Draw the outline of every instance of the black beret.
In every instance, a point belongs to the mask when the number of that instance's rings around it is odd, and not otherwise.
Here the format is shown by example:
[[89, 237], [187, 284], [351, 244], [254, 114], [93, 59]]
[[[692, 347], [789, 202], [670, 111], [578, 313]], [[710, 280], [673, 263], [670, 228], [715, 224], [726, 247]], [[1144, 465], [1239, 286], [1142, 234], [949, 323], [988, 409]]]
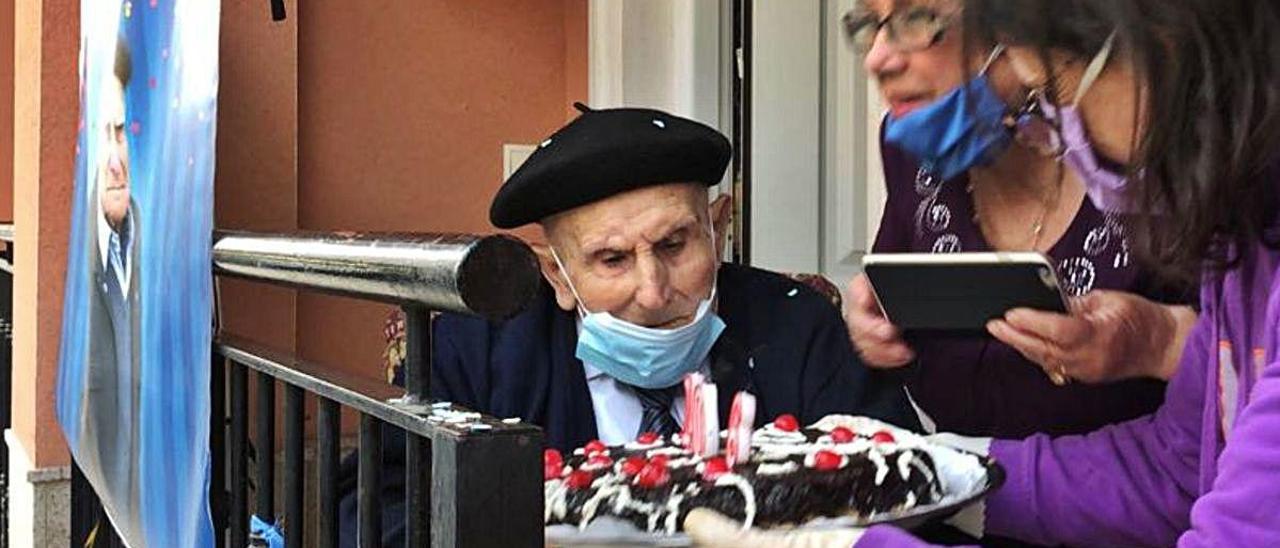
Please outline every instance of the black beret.
[[593, 110], [576, 103], [582, 114], [546, 139], [499, 189], [491, 205], [490, 220], [497, 228], [510, 229], [627, 191], [651, 185], [692, 181], [709, 186], [719, 183], [731, 157], [731, 146], [727, 138], [714, 129], [698, 122], [651, 109], [628, 108]]

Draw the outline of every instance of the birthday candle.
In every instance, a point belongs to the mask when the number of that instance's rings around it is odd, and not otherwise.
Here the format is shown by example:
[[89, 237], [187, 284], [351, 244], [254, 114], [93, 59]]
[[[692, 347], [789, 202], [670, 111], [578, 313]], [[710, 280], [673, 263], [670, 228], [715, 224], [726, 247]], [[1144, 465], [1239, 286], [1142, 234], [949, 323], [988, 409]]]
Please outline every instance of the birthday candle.
[[726, 446], [726, 457], [731, 468], [737, 463], [748, 462], [756, 411], [756, 401], [754, 395], [744, 391], [739, 391], [735, 396], [731, 408], [728, 426]]

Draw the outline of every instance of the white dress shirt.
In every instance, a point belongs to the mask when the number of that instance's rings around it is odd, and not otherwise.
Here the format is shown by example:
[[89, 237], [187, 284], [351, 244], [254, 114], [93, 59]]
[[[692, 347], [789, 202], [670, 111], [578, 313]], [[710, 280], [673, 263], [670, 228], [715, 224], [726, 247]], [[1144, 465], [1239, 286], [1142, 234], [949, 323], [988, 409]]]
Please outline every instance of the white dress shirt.
[[[584, 364], [584, 370], [591, 397], [599, 439], [607, 445], [620, 445], [633, 441], [637, 436], [643, 414], [643, 407], [638, 395], [612, 377], [589, 364]], [[674, 398], [672, 405], [672, 413], [678, 424], [683, 425], [685, 396], [681, 393]]]
[[[123, 292], [127, 295], [129, 291], [133, 266], [131, 253], [134, 239], [136, 240], [136, 227], [133, 223], [132, 215], [127, 214], [125, 220], [128, 224], [129, 234], [128, 239], [120, 243], [121, 247], [119, 251], [123, 256], [124, 267], [123, 272], [116, 272], [118, 282]], [[102, 270], [106, 272], [110, 256], [110, 238], [115, 232], [105, 218], [100, 209], [97, 214], [98, 230], [98, 244]]]

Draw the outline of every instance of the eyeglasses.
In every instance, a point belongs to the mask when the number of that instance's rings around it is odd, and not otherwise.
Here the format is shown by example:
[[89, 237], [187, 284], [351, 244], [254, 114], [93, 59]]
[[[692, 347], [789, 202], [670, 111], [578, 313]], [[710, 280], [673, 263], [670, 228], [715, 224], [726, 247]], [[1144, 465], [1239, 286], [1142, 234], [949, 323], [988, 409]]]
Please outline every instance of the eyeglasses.
[[846, 35], [851, 39], [858, 50], [864, 54], [870, 51], [881, 29], [888, 28], [888, 41], [897, 51], [905, 53], [923, 50], [938, 44], [958, 18], [956, 13], [942, 13], [929, 7], [917, 6], [901, 10], [895, 10], [883, 19], [879, 19], [876, 14], [862, 8], [856, 8], [844, 14], [842, 21]]
[[1044, 89], [1034, 89], [1028, 94], [1021, 107], [1005, 116], [1003, 123], [1013, 134], [1016, 141], [1025, 147], [1045, 157], [1060, 157], [1064, 152], [1064, 145], [1060, 136], [1060, 129], [1055, 121], [1043, 110], [1041, 98], [1044, 93]]

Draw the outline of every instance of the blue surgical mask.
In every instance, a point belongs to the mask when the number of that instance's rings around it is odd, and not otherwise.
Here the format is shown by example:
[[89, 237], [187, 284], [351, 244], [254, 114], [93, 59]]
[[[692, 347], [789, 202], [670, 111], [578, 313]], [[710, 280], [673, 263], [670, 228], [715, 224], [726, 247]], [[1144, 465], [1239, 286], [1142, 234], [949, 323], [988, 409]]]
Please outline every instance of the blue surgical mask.
[[945, 180], [952, 179], [973, 167], [988, 165], [1007, 149], [1012, 140], [1012, 133], [1003, 122], [1010, 109], [992, 87], [986, 75], [987, 70], [1004, 49], [999, 45], [992, 52], [978, 76], [959, 86], [932, 103], [898, 118], [891, 115], [886, 118], [884, 135], [885, 141], [899, 147], [919, 161], [922, 168]]
[[551, 251], [580, 308], [581, 324], [575, 355], [579, 359], [623, 383], [648, 389], [669, 387], [680, 383], [686, 374], [696, 371], [725, 328], [725, 324], [711, 309], [716, 291], [714, 284], [708, 297], [700, 301], [694, 318], [689, 324], [671, 329], [660, 329], [641, 326], [618, 318], [606, 311], [588, 312], [553, 247]]

